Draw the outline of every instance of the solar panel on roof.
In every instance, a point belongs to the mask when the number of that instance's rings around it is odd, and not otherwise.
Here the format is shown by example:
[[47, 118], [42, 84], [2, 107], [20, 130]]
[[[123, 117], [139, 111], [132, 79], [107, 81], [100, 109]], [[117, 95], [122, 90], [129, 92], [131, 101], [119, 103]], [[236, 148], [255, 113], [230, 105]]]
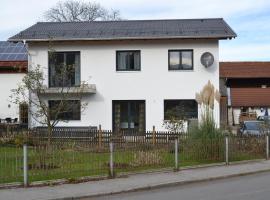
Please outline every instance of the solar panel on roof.
[[8, 54], [0, 54], [0, 59], [1, 61], [5, 61], [8, 60]]
[[16, 60], [27, 60], [27, 55], [25, 54], [17, 54]]
[[25, 47], [23, 43], [19, 42], [20, 43], [14, 43], [10, 42], [0, 41], [0, 61], [26, 61], [27, 59], [27, 52]]
[[16, 55], [16, 54], [9, 54], [8, 59], [13, 61], [14, 59], [15, 61]]

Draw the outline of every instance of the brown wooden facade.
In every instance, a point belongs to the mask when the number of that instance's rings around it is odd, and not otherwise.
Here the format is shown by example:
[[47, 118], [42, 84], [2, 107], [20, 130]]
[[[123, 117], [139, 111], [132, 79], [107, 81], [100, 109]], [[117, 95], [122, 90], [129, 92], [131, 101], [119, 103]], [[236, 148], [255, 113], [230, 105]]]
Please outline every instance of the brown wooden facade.
[[221, 120], [228, 116], [228, 110], [229, 108], [236, 109], [244, 109], [248, 108], [255, 109], [253, 108], [262, 109], [270, 108], [270, 62], [220, 62], [220, 76], [221, 82], [220, 88], [224, 90], [225, 87], [227, 92], [222, 92], [223, 98], [227, 98], [227, 109], [224, 109], [225, 103], [221, 101], [221, 108], [220, 106], [221, 114]]

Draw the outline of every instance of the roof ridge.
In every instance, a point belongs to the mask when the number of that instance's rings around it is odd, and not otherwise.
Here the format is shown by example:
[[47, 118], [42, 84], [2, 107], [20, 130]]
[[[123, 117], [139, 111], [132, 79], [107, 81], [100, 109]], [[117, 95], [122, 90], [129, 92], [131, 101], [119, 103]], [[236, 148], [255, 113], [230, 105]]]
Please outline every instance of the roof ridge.
[[179, 19], [175, 19], [171, 18], [173, 19], [153, 19], [139, 20], [141, 19], [133, 20], [113, 20], [97, 21], [76, 21], [60, 22], [49, 22], [51, 21], [45, 22], [47, 21], [43, 22], [41, 21], [36, 23], [36, 24], [43, 23], [106, 23], [111, 22], [115, 23], [122, 22], [147, 22], [164, 21], [186, 21], [199, 20], [197, 21], [204, 20], [223, 20], [224, 22], [223, 18], [189, 18]]

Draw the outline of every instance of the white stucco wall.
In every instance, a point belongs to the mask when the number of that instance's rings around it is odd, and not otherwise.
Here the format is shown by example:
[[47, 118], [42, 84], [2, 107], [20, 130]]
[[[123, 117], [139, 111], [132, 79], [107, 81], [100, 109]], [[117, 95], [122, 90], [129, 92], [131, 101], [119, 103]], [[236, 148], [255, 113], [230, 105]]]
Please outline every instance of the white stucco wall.
[[[112, 129], [112, 100], [145, 100], [146, 104], [146, 129], [150, 130], [154, 124], [157, 130], [163, 130], [162, 124], [164, 113], [164, 99], [195, 99], [195, 93], [200, 91], [209, 79], [218, 90], [219, 86], [219, 52], [217, 40], [203, 40], [176, 41], [172, 40], [170, 41], [152, 41], [122, 42], [98, 42], [100, 43], [86, 42], [62, 43], [58, 45], [54, 45], [53, 49], [57, 51], [81, 51], [81, 80], [87, 80], [89, 83], [96, 84], [97, 92], [84, 98], [88, 103], [88, 107], [83, 113], [80, 121], [72, 121], [68, 122], [69, 126], [98, 126], [100, 123], [104, 129]], [[194, 70], [190, 71], [168, 71], [168, 49], [193, 49], [194, 53]], [[116, 50], [141, 50], [141, 71], [137, 72], [116, 72]], [[42, 66], [46, 75], [48, 71], [48, 46], [44, 43], [30, 44], [29, 49], [31, 57], [30, 62], [34, 66], [38, 64]], [[200, 57], [206, 51], [210, 52], [214, 55], [215, 59], [214, 65], [207, 69], [200, 63]], [[219, 124], [219, 104], [215, 105], [215, 115], [217, 124]], [[68, 125], [60, 122], [59, 126], [64, 125]]]
[[18, 84], [20, 83], [24, 75], [25, 74], [20, 73], [8, 74], [4, 73], [6, 74], [0, 74], [0, 118], [3, 119], [7, 118], [8, 117], [15, 118], [19, 118], [19, 106], [10, 102], [11, 98], [10, 100], [11, 91], [12, 89], [16, 89]]

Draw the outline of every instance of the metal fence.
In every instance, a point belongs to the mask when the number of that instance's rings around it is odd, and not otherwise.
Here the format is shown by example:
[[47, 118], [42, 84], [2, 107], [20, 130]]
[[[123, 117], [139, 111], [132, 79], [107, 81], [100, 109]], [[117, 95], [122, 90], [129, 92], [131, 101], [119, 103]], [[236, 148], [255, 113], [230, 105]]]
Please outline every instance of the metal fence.
[[36, 131], [26, 132], [16, 135], [2, 135], [0, 138], [0, 184], [17, 182], [26, 184], [37, 181], [64, 179], [75, 181], [82, 177], [95, 177], [112, 176], [125, 173], [144, 171], [160, 170], [165, 168], [178, 170], [182, 167], [216, 163], [223, 163], [229, 164], [230, 162], [255, 159], [268, 159], [269, 153], [269, 139], [268, 135], [250, 136], [219, 135], [211, 138], [203, 137], [195, 137], [191, 134], [164, 132], [152, 130], [143, 133], [133, 132], [126, 132], [116, 133], [99, 129], [95, 130], [91, 129], [81, 129], [77, 131], [66, 131], [62, 130], [54, 131], [51, 137], [51, 143], [48, 145], [48, 135], [43, 131]]

